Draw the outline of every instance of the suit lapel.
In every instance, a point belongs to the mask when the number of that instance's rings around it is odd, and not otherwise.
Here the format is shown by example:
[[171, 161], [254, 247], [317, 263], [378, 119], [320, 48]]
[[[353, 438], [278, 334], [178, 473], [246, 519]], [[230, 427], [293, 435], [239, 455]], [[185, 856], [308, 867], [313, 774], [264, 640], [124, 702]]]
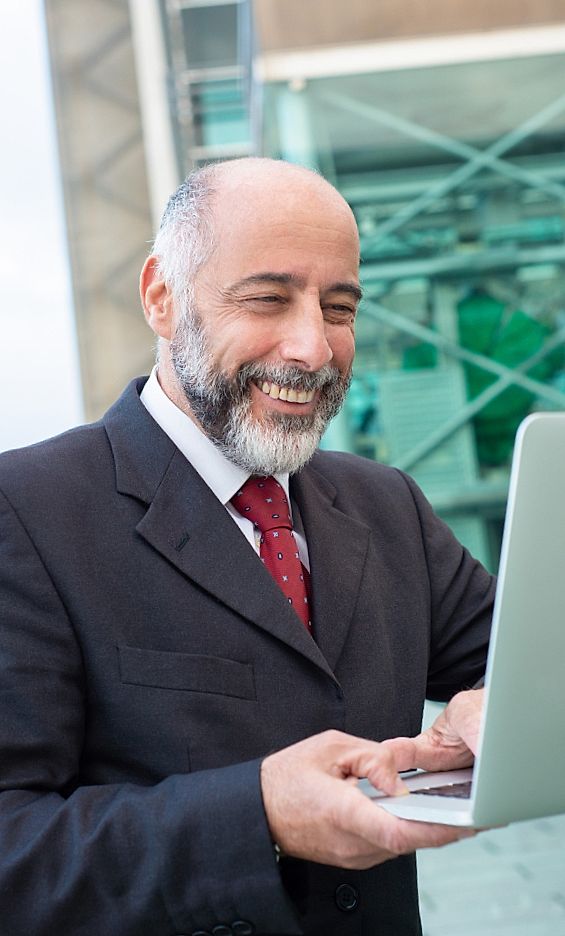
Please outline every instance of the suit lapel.
[[310, 563], [314, 629], [318, 645], [333, 672], [337, 663], [346, 639], [361, 585], [370, 537], [370, 529], [363, 523], [345, 514], [334, 506], [337, 493], [333, 485], [313, 467], [309, 466], [291, 481], [291, 492], [299, 507], [308, 544]]
[[146, 411], [139, 399], [139, 388], [131, 385], [105, 418], [105, 425], [114, 453], [118, 491], [134, 496], [148, 503], [148, 510], [136, 527], [139, 534], [181, 572], [233, 610], [294, 649], [331, 676], [331, 671], [322, 653], [285, 600], [280, 590], [225, 509], [191, 465]]
[[137, 527], [139, 533], [156, 549], [183, 573], [226, 605], [305, 656], [328, 672], [327, 664], [315, 643], [288, 604], [280, 590], [226, 510], [180, 452], [176, 450], [148, 511]]

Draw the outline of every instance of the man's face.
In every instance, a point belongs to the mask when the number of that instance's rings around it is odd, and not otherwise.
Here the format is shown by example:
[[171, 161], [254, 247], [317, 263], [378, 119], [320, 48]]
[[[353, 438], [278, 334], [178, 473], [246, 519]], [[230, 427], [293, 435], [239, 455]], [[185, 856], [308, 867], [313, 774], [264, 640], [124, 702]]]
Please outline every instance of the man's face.
[[170, 347], [173, 367], [192, 413], [207, 434], [231, 460], [254, 474], [297, 470], [311, 457], [327, 424], [341, 406], [349, 381], [354, 350], [354, 319], [359, 296], [357, 234], [350, 212], [334, 193], [305, 184], [290, 192], [272, 192], [249, 200], [250, 210], [240, 198], [236, 206], [224, 199], [215, 212], [216, 249], [195, 277], [193, 309], [183, 309]]

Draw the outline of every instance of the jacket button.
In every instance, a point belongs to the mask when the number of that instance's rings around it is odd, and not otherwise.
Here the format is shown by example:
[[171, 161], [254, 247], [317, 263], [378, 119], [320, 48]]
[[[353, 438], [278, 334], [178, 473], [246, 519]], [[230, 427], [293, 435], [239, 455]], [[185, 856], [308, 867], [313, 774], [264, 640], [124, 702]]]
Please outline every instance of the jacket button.
[[232, 927], [225, 925], [216, 925], [212, 930], [212, 936], [232, 936]]
[[341, 911], [348, 912], [355, 910], [357, 908], [359, 901], [359, 895], [357, 890], [350, 884], [345, 883], [337, 886], [335, 893], [335, 901], [337, 906]]
[[254, 926], [247, 921], [241, 920], [237, 920], [232, 923], [231, 927], [233, 936], [253, 936], [254, 930]]

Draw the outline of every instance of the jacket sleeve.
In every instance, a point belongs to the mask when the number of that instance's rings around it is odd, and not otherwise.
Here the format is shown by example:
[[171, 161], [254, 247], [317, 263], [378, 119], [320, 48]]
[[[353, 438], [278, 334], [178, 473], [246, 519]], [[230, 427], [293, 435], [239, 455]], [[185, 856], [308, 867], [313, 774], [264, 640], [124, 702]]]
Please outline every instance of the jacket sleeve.
[[434, 512], [421, 491], [412, 479], [404, 475], [418, 512], [430, 590], [430, 652], [428, 672], [427, 698], [443, 702], [462, 689], [474, 687], [484, 675], [488, 648], [496, 582], [494, 577], [460, 544], [449, 528]]
[[258, 760], [216, 770], [173, 775], [151, 787], [131, 784], [81, 785], [81, 753], [87, 732], [85, 698], [89, 690], [71, 621], [35, 547], [8, 501], [0, 494], [0, 914], [3, 936], [59, 936], [70, 933], [82, 936], [166, 936], [212, 930], [217, 925], [247, 920], [255, 933], [301, 933], [278, 872], [262, 804]]

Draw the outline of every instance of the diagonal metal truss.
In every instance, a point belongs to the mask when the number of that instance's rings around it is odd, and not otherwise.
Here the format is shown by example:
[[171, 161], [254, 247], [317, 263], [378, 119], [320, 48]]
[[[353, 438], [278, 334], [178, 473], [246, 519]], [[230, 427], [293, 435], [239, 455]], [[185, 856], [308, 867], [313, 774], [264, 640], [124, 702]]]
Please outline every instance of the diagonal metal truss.
[[357, 101], [346, 95], [335, 92], [319, 91], [315, 93], [319, 99], [379, 124], [395, 129], [413, 139], [419, 140], [455, 155], [465, 158], [467, 162], [444, 178], [431, 185], [422, 195], [404, 205], [375, 230], [371, 243], [376, 244], [422, 213], [439, 198], [444, 196], [470, 179], [484, 168], [488, 168], [509, 178], [539, 189], [565, 203], [565, 187], [531, 170], [526, 170], [500, 158], [543, 126], [565, 111], [565, 93], [552, 101], [548, 105], [500, 138], [483, 151], [450, 137], [372, 105]]
[[512, 369], [483, 355], [472, 352], [451, 341], [432, 329], [408, 319], [375, 302], [366, 301], [364, 305], [365, 313], [378, 321], [433, 345], [448, 356], [473, 365], [498, 376], [498, 380], [462, 408], [456, 415], [441, 425], [422, 442], [407, 452], [397, 461], [396, 466], [408, 471], [435, 448], [442, 444], [465, 423], [512, 385], [517, 386], [545, 400], [561, 409], [565, 409], [565, 394], [556, 389], [528, 376], [527, 372], [559, 347], [565, 345], [565, 329], [560, 329], [551, 336], [538, 351]]

